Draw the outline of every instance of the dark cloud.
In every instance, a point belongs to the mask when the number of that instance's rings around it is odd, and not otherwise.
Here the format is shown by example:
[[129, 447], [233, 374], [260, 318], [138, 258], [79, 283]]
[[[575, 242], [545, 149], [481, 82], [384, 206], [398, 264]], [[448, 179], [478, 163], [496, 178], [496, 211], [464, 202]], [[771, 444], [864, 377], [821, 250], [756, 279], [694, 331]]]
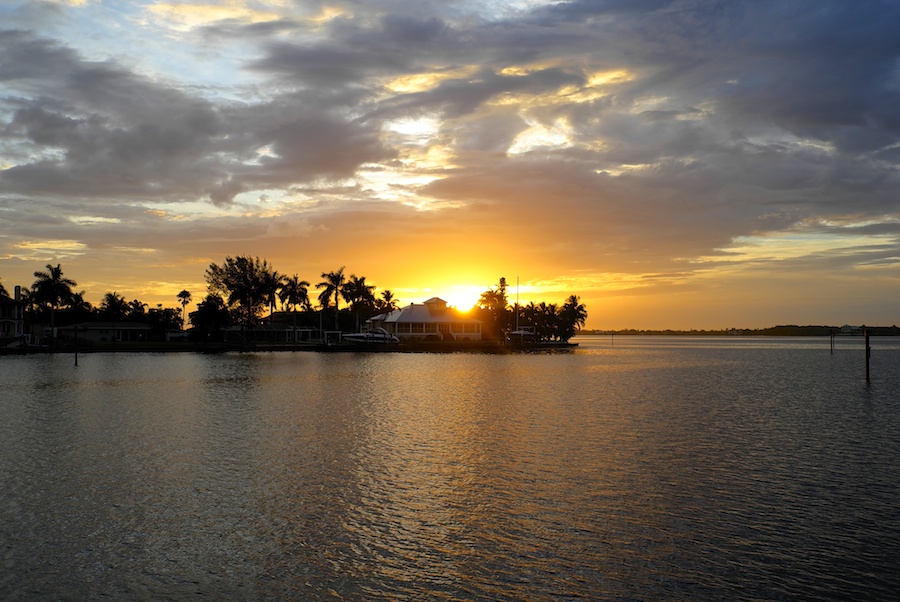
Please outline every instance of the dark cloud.
[[[217, 105], [183, 90], [138, 75], [110, 62], [88, 62], [71, 49], [50, 40], [19, 31], [0, 34], [4, 58], [0, 66], [0, 78], [22, 93], [5, 97], [0, 105], [10, 117], [2, 127], [4, 145], [39, 158], [19, 162], [0, 174], [0, 184], [7, 192], [25, 194], [57, 194], [143, 200], [183, 200], [207, 193], [216, 204], [229, 203], [235, 194], [253, 187], [282, 188], [299, 181], [350, 176], [360, 163], [385, 158], [373, 129], [314, 103], [310, 107], [297, 98], [261, 105]], [[253, 163], [256, 151], [269, 146], [278, 154], [278, 159]]]

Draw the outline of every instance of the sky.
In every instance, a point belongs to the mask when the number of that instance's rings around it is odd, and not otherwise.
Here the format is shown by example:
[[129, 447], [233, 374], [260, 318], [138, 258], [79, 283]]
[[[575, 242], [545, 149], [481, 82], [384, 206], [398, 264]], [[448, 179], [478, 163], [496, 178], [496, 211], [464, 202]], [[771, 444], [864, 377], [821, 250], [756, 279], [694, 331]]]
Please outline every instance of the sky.
[[35, 271], [57, 263], [95, 305], [110, 290], [155, 305], [178, 308], [177, 293], [186, 288], [198, 302], [205, 294], [204, 269], [230, 255], [266, 258], [279, 272], [316, 283], [339, 267], [393, 293], [402, 305], [437, 296], [463, 308], [505, 276], [511, 300], [561, 303], [573, 293], [588, 307], [588, 329], [688, 329], [759, 328], [782, 324], [895, 325], [900, 318], [900, 2], [860, 0], [518, 0], [207, 0], [202, 1], [6, 0], [0, 4], [0, 283], [30, 286]]

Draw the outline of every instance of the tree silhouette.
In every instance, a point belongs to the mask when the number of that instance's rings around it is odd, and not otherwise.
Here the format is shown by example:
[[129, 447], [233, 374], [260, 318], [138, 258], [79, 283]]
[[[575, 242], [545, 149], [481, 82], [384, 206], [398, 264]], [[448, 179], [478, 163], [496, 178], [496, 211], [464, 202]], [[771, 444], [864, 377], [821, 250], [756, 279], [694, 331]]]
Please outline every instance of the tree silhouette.
[[118, 321], [127, 319], [130, 306], [123, 296], [114, 291], [105, 294], [101, 302], [100, 309], [100, 315], [104, 320], [113, 321]]
[[128, 303], [128, 311], [127, 309], [128, 318], [133, 321], [140, 321], [144, 319], [148, 305], [136, 299], [135, 299]]
[[186, 306], [191, 302], [192, 296], [188, 290], [184, 289], [177, 294], [177, 298], [182, 306], [182, 323], [183, 327], [186, 326]]
[[230, 310], [243, 330], [256, 323], [268, 298], [265, 289], [265, 278], [272, 270], [266, 261], [246, 256], [233, 257], [228, 256], [222, 265], [211, 263], [205, 274], [210, 293], [221, 294]]
[[587, 311], [585, 306], [580, 303], [580, 299], [575, 295], [571, 295], [566, 301], [559, 311], [559, 338], [564, 341], [568, 341], [573, 336], [585, 325], [587, 317]]
[[60, 264], [53, 266], [47, 263], [45, 271], [35, 271], [34, 275], [36, 279], [32, 286], [32, 302], [38, 306], [49, 308], [51, 325], [51, 332], [55, 332], [55, 313], [60, 307], [71, 304], [73, 296], [73, 288], [77, 283], [69, 278], [64, 277]]
[[276, 270], [269, 268], [261, 274], [261, 279], [262, 291], [264, 298], [264, 302], [268, 305], [270, 318], [274, 312], [284, 280], [284, 276], [278, 273]]
[[310, 283], [304, 280], [300, 280], [298, 275], [294, 274], [293, 276], [285, 278], [279, 293], [279, 299], [281, 300], [283, 307], [287, 307], [292, 312], [298, 305], [308, 310], [310, 305], [308, 290]]
[[398, 308], [398, 303], [392, 292], [388, 288], [381, 292], [381, 299], [377, 299], [376, 305], [377, 309], [384, 312], [391, 312]]
[[374, 313], [375, 299], [373, 292], [376, 286], [372, 285], [367, 285], [365, 277], [358, 277], [353, 273], [344, 284], [341, 289], [341, 295], [349, 305], [351, 311], [356, 315], [356, 325], [359, 329], [360, 320], [362, 315], [369, 317]]
[[371, 312], [375, 304], [375, 298], [373, 292], [376, 286], [367, 284], [365, 276], [359, 277], [352, 273], [347, 282], [343, 285], [341, 293], [346, 302], [351, 306], [351, 310], [358, 312]]
[[94, 313], [94, 309], [92, 305], [84, 299], [85, 291], [81, 291], [77, 293], [73, 293], [72, 300], [70, 306], [73, 318], [77, 321], [85, 321], [91, 319]]
[[216, 294], [208, 294], [205, 299], [197, 305], [197, 310], [193, 312], [189, 315], [192, 325], [198, 330], [200, 335], [204, 341], [212, 336], [213, 333], [217, 333], [226, 328], [231, 324], [231, 318], [230, 313], [222, 297]]
[[480, 313], [487, 324], [486, 330], [494, 336], [500, 336], [501, 332], [506, 326], [508, 319], [508, 301], [506, 291], [506, 283], [505, 278], [501, 277], [497, 288], [491, 288], [482, 293], [476, 306], [482, 311]]
[[[346, 279], [344, 275], [344, 266], [333, 272], [324, 272], [320, 275], [324, 280], [316, 285], [316, 287], [324, 289], [319, 298], [321, 304], [323, 297], [328, 300], [333, 294], [335, 306], [335, 330], [339, 329], [338, 321], [339, 311], [339, 299]], [[323, 309], [327, 309], [326, 303], [322, 303]]]

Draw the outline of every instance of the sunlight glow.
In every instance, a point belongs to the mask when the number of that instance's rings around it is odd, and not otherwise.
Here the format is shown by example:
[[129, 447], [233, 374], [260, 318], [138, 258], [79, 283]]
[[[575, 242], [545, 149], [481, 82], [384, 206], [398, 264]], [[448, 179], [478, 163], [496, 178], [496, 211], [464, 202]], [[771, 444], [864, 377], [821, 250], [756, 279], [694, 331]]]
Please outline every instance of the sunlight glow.
[[659, 96], [648, 96], [644, 97], [636, 98], [633, 103], [630, 113], [634, 114], [638, 114], [650, 111], [657, 111], [664, 110], [671, 100], [669, 97]]
[[68, 218], [71, 222], [82, 225], [107, 224], [112, 224], [121, 223], [120, 218], [111, 218], [96, 216], [71, 216]]
[[451, 306], [455, 307], [461, 311], [466, 312], [472, 309], [478, 301], [481, 295], [488, 287], [484, 286], [468, 285], [455, 285], [443, 289], [434, 295], [443, 299]]
[[342, 8], [331, 6], [323, 6], [320, 13], [311, 19], [311, 21], [319, 25], [323, 25], [338, 18], [347, 17], [351, 15], [350, 11]]
[[386, 123], [384, 127], [388, 130], [402, 135], [419, 139], [428, 139], [439, 133], [441, 122], [437, 117], [421, 117], [419, 118], [403, 118], [392, 121]]
[[628, 82], [635, 79], [635, 74], [627, 70], [621, 69], [593, 73], [588, 78], [588, 86], [594, 87]]
[[892, 240], [892, 236], [862, 235], [835, 235], [817, 232], [804, 232], [800, 231], [765, 235], [736, 237], [729, 246], [719, 249], [720, 255], [705, 256], [696, 258], [695, 263], [726, 264], [738, 265], [752, 263], [792, 260], [818, 255], [836, 255], [857, 253], [883, 240]]
[[507, 153], [512, 155], [525, 153], [538, 148], [564, 148], [573, 146], [571, 141], [572, 127], [565, 118], [560, 118], [550, 127], [535, 122], [530, 127], [517, 135]]
[[232, 3], [224, 5], [209, 4], [197, 5], [161, 3], [151, 4], [147, 9], [155, 16], [167, 22], [175, 29], [188, 29], [227, 19], [236, 19], [247, 22], [256, 23], [276, 20], [279, 16], [276, 12], [259, 11]]
[[385, 84], [385, 87], [392, 92], [399, 93], [414, 93], [426, 91], [438, 86], [443, 82], [448, 80], [468, 78], [477, 71], [477, 66], [473, 65], [472, 66], [462, 67], [451, 70], [441, 71], [426, 72], [394, 78]]
[[22, 251], [21, 253], [17, 253], [11, 256], [24, 260], [42, 260], [48, 257], [58, 257], [79, 256], [84, 254], [87, 250], [87, 246], [80, 242], [72, 240], [46, 240], [42, 241], [23, 241], [12, 246]]

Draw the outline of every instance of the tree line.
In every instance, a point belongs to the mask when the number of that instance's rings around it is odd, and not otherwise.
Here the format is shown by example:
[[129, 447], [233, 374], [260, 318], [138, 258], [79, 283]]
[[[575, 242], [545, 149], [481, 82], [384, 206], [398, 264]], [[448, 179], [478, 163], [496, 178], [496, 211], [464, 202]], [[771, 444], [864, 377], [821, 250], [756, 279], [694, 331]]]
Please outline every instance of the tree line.
[[476, 315], [484, 324], [484, 328], [488, 335], [498, 337], [517, 328], [529, 328], [536, 341], [567, 341], [584, 327], [588, 314], [585, 306], [576, 295], [570, 295], [562, 305], [530, 302], [525, 305], [514, 304], [510, 306], [505, 278], [501, 277], [497, 286], [490, 288], [482, 293], [476, 308]]
[[[304, 324], [312, 325], [311, 317], [315, 316], [320, 327], [333, 318], [335, 331], [357, 328], [370, 317], [397, 309], [399, 301], [388, 288], [375, 295], [376, 286], [367, 282], [366, 277], [347, 273], [344, 266], [321, 274], [321, 280], [314, 285], [296, 275], [281, 274], [265, 259], [243, 255], [234, 257], [228, 256], [220, 263], [211, 263], [204, 274], [208, 290], [195, 311], [184, 314], [194, 295], [186, 289], [176, 295], [177, 307], [149, 306], [137, 299], [128, 301], [116, 291], [106, 292], [97, 308], [84, 299], [85, 291], [76, 292], [77, 283], [64, 275], [61, 265], [48, 264], [45, 270], [34, 272], [35, 280], [30, 287], [21, 287], [27, 322], [48, 324], [52, 327], [92, 321], [149, 323], [152, 335], [184, 328], [187, 317], [199, 336], [208, 337], [232, 325], [239, 325], [243, 331], [260, 323], [267, 311], [270, 319], [279, 308], [293, 316], [300, 315]], [[500, 338], [517, 324], [531, 326], [537, 339], [566, 341], [584, 326], [587, 315], [586, 307], [573, 294], [561, 306], [543, 303], [510, 307], [505, 279], [501, 278], [498, 286], [486, 290], [473, 310], [474, 316], [482, 321], [486, 338]], [[10, 295], [0, 280], [0, 294]]]
[[[77, 283], [64, 275], [61, 265], [47, 264], [45, 270], [34, 272], [35, 280], [31, 286], [20, 286], [21, 300], [25, 309], [25, 321], [28, 325], [49, 324], [52, 329], [85, 322], [136, 322], [148, 324], [151, 335], [162, 339], [166, 332], [182, 329], [184, 308], [190, 300], [190, 294], [182, 302], [182, 309], [166, 308], [159, 304], [154, 308], [136, 298], [130, 301], [116, 291], [105, 292], [99, 305], [95, 306], [85, 299], [85, 291], [76, 291]], [[0, 281], [0, 295], [11, 297], [10, 291]]]

